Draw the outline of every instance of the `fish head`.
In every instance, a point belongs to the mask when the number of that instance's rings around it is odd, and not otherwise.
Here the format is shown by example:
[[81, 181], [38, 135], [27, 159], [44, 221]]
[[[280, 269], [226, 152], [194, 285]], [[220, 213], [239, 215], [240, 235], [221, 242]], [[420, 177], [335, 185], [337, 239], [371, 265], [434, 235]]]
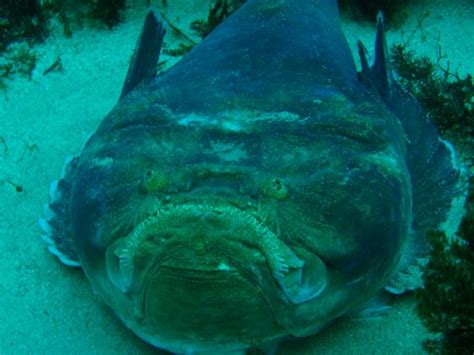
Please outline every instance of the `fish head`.
[[[143, 130], [142, 125], [109, 127], [88, 143], [81, 157], [85, 171], [79, 180], [75, 205], [80, 206], [75, 219], [81, 263], [94, 286], [124, 322], [141, 337], [156, 346], [177, 351], [242, 348], [288, 334], [311, 334], [326, 322], [327, 313], [343, 312], [364, 295], [351, 298], [345, 285], [357, 275], [365, 273], [367, 265], [358, 268], [357, 254], [361, 243], [342, 232], [344, 225], [340, 211], [355, 202], [344, 200], [352, 187], [350, 174], [342, 175], [340, 148], [321, 138], [315, 143], [315, 131], [305, 117], [286, 112], [259, 113], [247, 111], [216, 116], [179, 115]], [[128, 145], [113, 135], [133, 137]]]

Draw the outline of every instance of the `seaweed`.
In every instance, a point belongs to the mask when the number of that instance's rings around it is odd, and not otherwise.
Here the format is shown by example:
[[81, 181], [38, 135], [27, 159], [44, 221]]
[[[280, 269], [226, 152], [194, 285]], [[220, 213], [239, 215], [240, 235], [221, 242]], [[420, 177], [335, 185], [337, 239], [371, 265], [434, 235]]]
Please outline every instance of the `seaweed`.
[[[198, 33], [201, 38], [205, 38], [211, 32], [221, 23], [241, 6], [246, 0], [215, 0], [211, 5], [207, 19], [196, 20], [191, 23], [190, 28]], [[165, 53], [172, 56], [182, 56], [191, 50], [197, 43], [169, 20], [163, 12], [161, 15], [173, 32], [179, 37], [188, 43], [180, 43], [176, 48], [165, 50]], [[168, 5], [166, 1], [161, 4], [165, 7]]]
[[42, 5], [46, 12], [52, 15], [57, 15], [59, 20], [63, 24], [64, 34], [68, 37], [72, 35], [72, 31], [74, 27], [82, 27], [86, 21], [91, 24], [105, 24], [109, 29], [120, 23], [122, 11], [125, 9], [125, 0], [44, 0]]
[[191, 23], [191, 29], [195, 31], [203, 38], [204, 38], [211, 32], [221, 23], [241, 6], [246, 0], [231, 0], [230, 2], [227, 0], [215, 0], [211, 6], [209, 10], [208, 16], [206, 20], [196, 20]]
[[88, 14], [91, 19], [96, 19], [104, 23], [110, 28], [116, 25], [120, 22], [121, 17], [120, 16], [121, 11], [125, 9], [125, 0], [88, 0], [86, 1], [88, 8]]
[[163, 52], [168, 55], [176, 57], [181, 56], [185, 54], [191, 50], [194, 46], [194, 44], [188, 44], [180, 43], [178, 46], [178, 47], [171, 49], [165, 49]]
[[424, 287], [416, 291], [418, 301], [417, 310], [423, 322], [430, 331], [436, 333], [434, 337], [425, 341], [424, 346], [428, 352], [439, 354], [474, 354], [474, 291], [474, 178], [471, 178], [469, 191], [465, 206], [466, 212], [454, 239], [449, 239], [443, 231], [432, 231], [428, 233], [430, 248], [429, 260], [424, 268]]
[[382, 11], [388, 23], [398, 25], [402, 23], [407, 18], [406, 7], [412, 1], [408, 0], [339, 0], [339, 4], [341, 11], [352, 16], [357, 19], [361, 19], [367, 21], [375, 21], [378, 12]]
[[[425, 348], [429, 353], [444, 354], [474, 354], [474, 269], [474, 177], [469, 182], [469, 190], [465, 205], [465, 212], [459, 228], [454, 236], [449, 236], [443, 231], [437, 230], [426, 233], [430, 249], [429, 256], [423, 270], [424, 287], [415, 291], [418, 300], [417, 312], [425, 325], [434, 335], [423, 343]], [[415, 96], [427, 111], [443, 137], [448, 139], [456, 145], [467, 165], [473, 165], [474, 155], [474, 82], [471, 74], [461, 75], [456, 71], [451, 70], [450, 64], [438, 43], [436, 60], [418, 56], [409, 48], [407, 43], [394, 45], [391, 49], [392, 65], [396, 73], [398, 81], [403, 88]], [[418, 29], [422, 30], [421, 25], [422, 18], [419, 22]]]
[[40, 41], [44, 39], [47, 34], [47, 15], [41, 6], [39, 0], [5, 0], [0, 2], [0, 52], [4, 51], [10, 43], [20, 40], [27, 40], [31, 42]]
[[474, 143], [472, 139], [474, 135], [474, 81], [472, 75], [468, 74], [463, 77], [450, 69], [449, 61], [444, 67], [441, 63], [446, 58], [438, 45], [437, 59], [436, 63], [427, 57], [417, 57], [413, 51], [408, 49], [407, 44], [396, 44], [391, 49], [393, 67], [398, 75], [398, 80], [404, 89], [413, 94], [429, 113], [433, 121], [444, 137], [450, 139], [464, 154], [471, 165], [474, 160]]
[[11, 44], [0, 59], [0, 89], [5, 90], [7, 87], [6, 80], [10, 78], [15, 74], [26, 77], [31, 80], [32, 74], [37, 62], [37, 53], [25, 42], [19, 43]]

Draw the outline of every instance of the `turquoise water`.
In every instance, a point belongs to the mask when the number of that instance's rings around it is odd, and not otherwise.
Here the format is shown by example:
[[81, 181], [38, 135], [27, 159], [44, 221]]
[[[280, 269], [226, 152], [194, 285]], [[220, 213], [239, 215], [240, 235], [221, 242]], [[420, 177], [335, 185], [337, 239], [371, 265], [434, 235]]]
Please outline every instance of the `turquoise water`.
[[[8, 83], [8, 90], [2, 95], [0, 107], [0, 172], [3, 207], [0, 211], [0, 245], [4, 253], [0, 267], [2, 271], [0, 309], [0, 353], [98, 353], [156, 353], [153, 349], [131, 333], [93, 291], [89, 283], [80, 270], [63, 267], [47, 250], [40, 236], [41, 232], [36, 221], [41, 216], [43, 204], [47, 202], [50, 182], [59, 177], [65, 156], [79, 152], [82, 145], [117, 101], [127, 70], [129, 61], [147, 9], [145, 5], [136, 3], [126, 11], [124, 22], [111, 31], [87, 27], [74, 33], [73, 38], [64, 38], [58, 25], [45, 43], [37, 45], [38, 63], [30, 81], [19, 77]], [[306, 339], [302, 342], [284, 344], [282, 353], [416, 353], [421, 352], [421, 341], [428, 335], [413, 311], [414, 300], [409, 296], [397, 300], [389, 312], [375, 319], [343, 319], [336, 322], [317, 336]], [[459, 66], [461, 72], [473, 72], [472, 22], [474, 11], [472, 5], [463, 2], [446, 4], [440, 1], [410, 7], [409, 19], [400, 29], [388, 31], [389, 43], [410, 38], [420, 54], [434, 56], [439, 33], [445, 51], [454, 67]], [[171, 5], [166, 17], [184, 28], [192, 19], [204, 17], [207, 12], [207, 6], [197, 2], [187, 6], [177, 2]], [[369, 48], [374, 34], [373, 25], [344, 19], [343, 27], [351, 48], [355, 49], [356, 38], [362, 38]], [[63, 70], [43, 75], [59, 55]], [[422, 11], [430, 11], [430, 16], [424, 21], [423, 30], [417, 29], [417, 22]], [[164, 40], [167, 47], [174, 47], [181, 40], [170, 32], [170, 37]], [[162, 56], [168, 67], [177, 59], [168, 56]]]

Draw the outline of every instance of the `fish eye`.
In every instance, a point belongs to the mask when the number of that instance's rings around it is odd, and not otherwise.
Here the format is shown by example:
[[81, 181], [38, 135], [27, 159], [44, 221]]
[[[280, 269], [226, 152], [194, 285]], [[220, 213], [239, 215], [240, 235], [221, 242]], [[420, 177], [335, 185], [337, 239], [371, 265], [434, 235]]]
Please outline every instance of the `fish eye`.
[[281, 183], [280, 179], [276, 178], [274, 178], [273, 180], [272, 178], [272, 183], [275, 189], [277, 190], [281, 190], [283, 187], [282, 183]]
[[168, 182], [167, 177], [163, 174], [154, 170], [147, 170], [144, 178], [142, 187], [143, 187], [144, 192], [149, 193], [157, 192], [161, 191], [167, 186]]
[[280, 200], [286, 199], [286, 198], [288, 194], [288, 189], [280, 178], [274, 177], [276, 178], [273, 178], [269, 181], [263, 184], [262, 189], [262, 194], [265, 196]]

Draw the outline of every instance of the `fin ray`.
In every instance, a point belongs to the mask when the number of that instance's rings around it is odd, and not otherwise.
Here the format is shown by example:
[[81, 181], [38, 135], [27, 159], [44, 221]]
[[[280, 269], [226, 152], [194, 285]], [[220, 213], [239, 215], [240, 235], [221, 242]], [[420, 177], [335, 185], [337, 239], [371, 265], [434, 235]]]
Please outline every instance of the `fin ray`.
[[159, 20], [157, 16], [153, 10], [150, 10], [146, 17], [139, 40], [137, 42], [127, 75], [121, 92], [120, 99], [125, 96], [142, 82], [155, 76], [163, 39], [166, 31], [164, 22]]
[[58, 257], [60, 261], [69, 266], [81, 266], [78, 258], [75, 245], [73, 241], [69, 211], [69, 207], [70, 185], [69, 180], [71, 177], [72, 172], [75, 167], [77, 159], [71, 158], [67, 158], [64, 165], [62, 174], [60, 179], [52, 181], [49, 192], [50, 198], [50, 202], [43, 207], [43, 218], [38, 219], [38, 224], [43, 232], [42, 238], [48, 245], [48, 250], [54, 255]]
[[394, 115], [398, 117], [406, 135], [407, 141], [406, 161], [410, 173], [413, 195], [413, 217], [412, 226], [413, 232], [409, 235], [398, 267], [386, 290], [392, 293], [399, 294], [421, 286], [421, 266], [420, 262], [427, 253], [426, 234], [427, 230], [440, 228], [448, 217], [454, 199], [464, 196], [467, 188], [463, 174], [463, 168], [457, 163], [454, 151], [448, 143], [441, 139], [435, 126], [415, 97], [404, 91], [394, 79], [390, 65], [390, 59], [384, 29], [383, 17], [380, 13], [377, 18], [377, 33], [375, 43], [375, 61], [369, 68], [363, 44], [359, 41], [359, 54], [361, 62], [362, 71], [359, 75], [361, 81], [376, 90], [386, 105]]

